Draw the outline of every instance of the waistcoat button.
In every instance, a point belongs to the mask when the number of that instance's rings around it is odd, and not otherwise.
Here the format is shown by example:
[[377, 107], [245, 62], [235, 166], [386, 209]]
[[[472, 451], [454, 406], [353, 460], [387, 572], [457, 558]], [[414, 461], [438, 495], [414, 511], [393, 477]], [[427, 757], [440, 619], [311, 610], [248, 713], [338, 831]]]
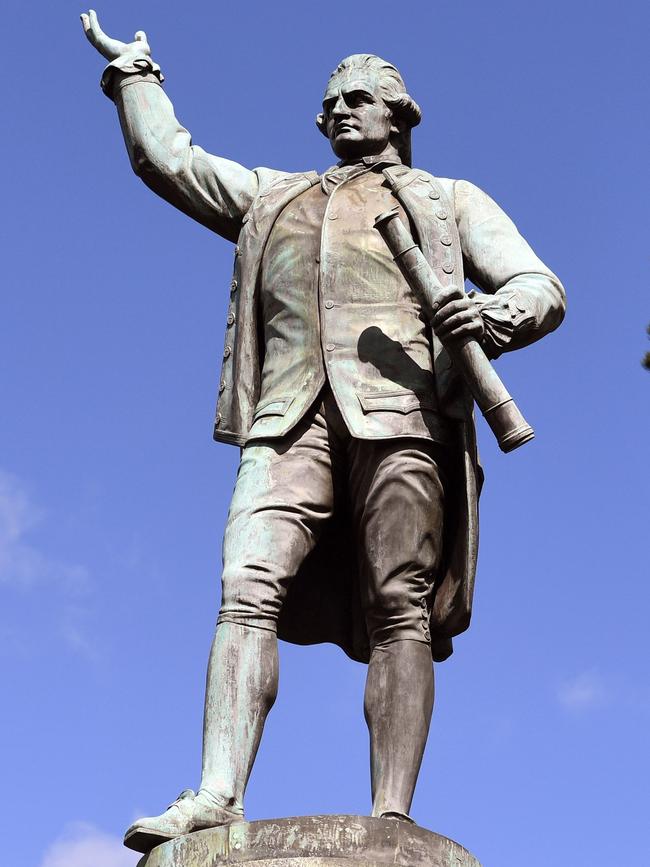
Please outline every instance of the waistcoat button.
[[220, 426], [222, 419], [222, 417], [220, 413], [219, 412], [216, 416], [215, 421], [215, 427], [216, 427]]
[[449, 274], [453, 273], [454, 269], [454, 267], [453, 263], [448, 262], [443, 264], [442, 269], [444, 273]]
[[231, 348], [228, 344], [224, 349], [224, 353], [223, 355], [224, 359], [227, 359], [231, 354]]
[[429, 192], [429, 198], [434, 199], [432, 200], [437, 200], [440, 198], [440, 194], [437, 192], [438, 191], [434, 189]]
[[328, 351], [332, 351], [335, 349], [335, 345], [332, 343], [328, 343], [326, 346], [326, 350]]
[[233, 292], [237, 290], [238, 286], [238, 282], [234, 277], [230, 285], [231, 292]]
[[331, 300], [327, 300], [325, 303], [325, 307], [328, 309], [332, 309], [334, 306], [334, 302]]
[[440, 219], [442, 220], [446, 220], [448, 215], [447, 216], [447, 212], [441, 209], [436, 212], [436, 216]]
[[451, 236], [447, 235], [442, 235], [439, 242], [445, 246], [451, 246], [452, 242], [452, 240]]
[[239, 255], [240, 251], [240, 249], [239, 245], [236, 245], [234, 249], [234, 252], [235, 256]]
[[226, 386], [226, 384], [224, 380], [222, 379], [219, 384], [219, 393], [221, 393], [225, 390]]
[[338, 215], [334, 212], [329, 212], [328, 215], [328, 219], [333, 220], [337, 219]]
[[228, 327], [233, 325], [235, 321], [235, 317], [234, 313], [230, 312], [229, 311], [227, 318], [227, 323]]

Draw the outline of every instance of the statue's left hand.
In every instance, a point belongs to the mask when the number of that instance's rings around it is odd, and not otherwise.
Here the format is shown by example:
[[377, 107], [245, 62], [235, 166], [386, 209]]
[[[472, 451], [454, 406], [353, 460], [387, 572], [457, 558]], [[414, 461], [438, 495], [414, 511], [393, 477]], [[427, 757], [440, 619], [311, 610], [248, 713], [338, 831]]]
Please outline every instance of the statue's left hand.
[[484, 323], [478, 305], [465, 295], [460, 298], [451, 295], [449, 300], [443, 299], [442, 303], [432, 319], [432, 324], [435, 334], [444, 342], [472, 338], [479, 341], [483, 338], [485, 331]]
[[124, 54], [136, 51], [150, 56], [150, 48], [148, 44], [146, 35], [143, 30], [136, 32], [134, 42], [126, 43], [112, 38], [105, 34], [99, 25], [96, 12], [92, 9], [80, 15], [84, 31], [90, 43], [110, 62]]

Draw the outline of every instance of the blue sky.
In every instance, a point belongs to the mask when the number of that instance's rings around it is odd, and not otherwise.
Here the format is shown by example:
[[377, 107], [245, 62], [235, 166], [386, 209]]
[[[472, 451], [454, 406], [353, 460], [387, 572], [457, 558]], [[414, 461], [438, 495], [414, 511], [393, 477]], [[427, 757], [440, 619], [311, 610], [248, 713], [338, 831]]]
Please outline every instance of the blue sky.
[[[469, 178], [496, 198], [567, 287], [570, 305], [564, 326], [541, 344], [499, 360], [499, 370], [538, 434], [532, 446], [502, 456], [481, 424], [481, 451], [487, 475], [474, 623], [450, 661], [438, 667], [437, 705], [413, 812], [420, 824], [461, 841], [489, 867], [650, 863], [647, 838], [650, 702], [648, 635], [648, 409], [650, 374], [640, 367], [648, 320], [648, 4], [588, 2], [322, 3], [183, 4], [114, 0], [97, 8], [107, 32], [123, 40], [145, 28], [179, 116], [204, 148], [247, 164], [294, 170], [327, 167], [333, 161], [313, 122], [329, 71], [349, 52], [376, 52], [399, 66], [425, 117], [414, 135], [414, 164], [441, 176]], [[3, 863], [24, 867], [129, 867], [137, 858], [120, 847], [121, 832], [136, 816], [160, 811], [182, 788], [198, 784], [204, 672], [217, 609], [221, 535], [239, 453], [211, 442], [211, 431], [231, 264], [232, 247], [154, 197], [130, 172], [113, 107], [97, 88], [103, 62], [83, 37], [76, 2], [47, 4], [11, 4], [3, 13], [3, 299], [0, 320], [0, 666], [6, 683], [0, 725], [4, 778]], [[364, 670], [333, 647], [297, 648], [282, 646], [281, 689], [248, 791], [249, 818], [369, 810], [368, 751], [362, 708]]]

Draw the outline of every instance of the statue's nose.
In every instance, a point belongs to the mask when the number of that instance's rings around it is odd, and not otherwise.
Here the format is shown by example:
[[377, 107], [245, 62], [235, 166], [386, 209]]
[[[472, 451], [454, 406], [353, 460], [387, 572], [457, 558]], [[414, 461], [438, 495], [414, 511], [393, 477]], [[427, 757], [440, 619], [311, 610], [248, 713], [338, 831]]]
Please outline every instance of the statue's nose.
[[350, 112], [349, 108], [346, 103], [342, 95], [340, 93], [333, 107], [331, 112], [333, 117], [349, 116]]

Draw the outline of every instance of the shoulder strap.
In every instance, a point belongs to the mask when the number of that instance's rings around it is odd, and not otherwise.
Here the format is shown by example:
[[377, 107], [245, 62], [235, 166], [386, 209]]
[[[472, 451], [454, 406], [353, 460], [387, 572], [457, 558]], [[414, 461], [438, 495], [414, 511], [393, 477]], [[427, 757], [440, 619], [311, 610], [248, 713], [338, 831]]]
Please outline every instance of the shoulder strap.
[[381, 171], [391, 186], [392, 191], [396, 194], [402, 189], [418, 177], [418, 173], [408, 167], [401, 165], [396, 166], [388, 166]]

